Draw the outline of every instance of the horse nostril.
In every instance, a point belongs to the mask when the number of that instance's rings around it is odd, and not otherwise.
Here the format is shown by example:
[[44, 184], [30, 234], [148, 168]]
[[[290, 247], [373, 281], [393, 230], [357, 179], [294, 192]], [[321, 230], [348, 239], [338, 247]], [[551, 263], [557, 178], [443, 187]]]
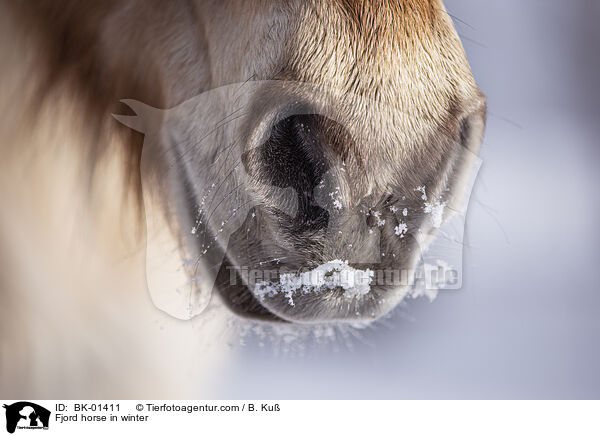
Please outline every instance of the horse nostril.
[[261, 159], [266, 176], [272, 184], [281, 187], [292, 187], [299, 191], [312, 191], [328, 168], [327, 162], [323, 152], [322, 141], [319, 136], [318, 115], [296, 115], [281, 120], [272, 128], [270, 136], [261, 148]]
[[315, 196], [315, 189], [322, 180], [329, 167], [328, 161], [325, 156], [321, 125], [322, 121], [320, 115], [294, 115], [281, 120], [272, 128], [270, 136], [255, 152], [256, 157], [254, 161], [259, 163], [260, 169], [257, 174], [266, 184], [279, 188], [291, 188], [295, 191], [298, 201], [298, 209], [295, 217], [288, 223], [292, 230], [296, 232], [321, 230], [326, 227], [329, 221], [329, 213], [324, 208], [320, 207]]

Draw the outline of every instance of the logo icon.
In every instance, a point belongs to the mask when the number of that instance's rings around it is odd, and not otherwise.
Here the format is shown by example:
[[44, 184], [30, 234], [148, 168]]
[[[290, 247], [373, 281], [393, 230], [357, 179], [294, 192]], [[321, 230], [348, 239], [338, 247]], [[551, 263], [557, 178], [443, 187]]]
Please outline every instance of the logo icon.
[[2, 405], [6, 410], [6, 430], [10, 433], [14, 433], [16, 429], [48, 429], [50, 415], [50, 411], [43, 407], [31, 402], [22, 401], [7, 405]]

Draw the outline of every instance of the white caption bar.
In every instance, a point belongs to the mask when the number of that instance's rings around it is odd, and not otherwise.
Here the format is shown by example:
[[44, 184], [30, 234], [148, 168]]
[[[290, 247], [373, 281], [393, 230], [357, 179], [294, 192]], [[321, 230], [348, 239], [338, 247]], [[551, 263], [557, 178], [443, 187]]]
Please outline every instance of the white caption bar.
[[154, 400], [132, 401], [50, 401], [4, 400], [0, 434], [36, 435], [35, 430], [44, 430], [43, 435], [83, 435], [176, 434], [182, 433], [244, 435], [290, 435], [301, 434], [307, 436], [315, 434], [347, 435], [388, 434], [427, 435], [529, 435], [534, 434], [555, 435], [600, 435], [600, 401], [258, 401], [172, 401]]

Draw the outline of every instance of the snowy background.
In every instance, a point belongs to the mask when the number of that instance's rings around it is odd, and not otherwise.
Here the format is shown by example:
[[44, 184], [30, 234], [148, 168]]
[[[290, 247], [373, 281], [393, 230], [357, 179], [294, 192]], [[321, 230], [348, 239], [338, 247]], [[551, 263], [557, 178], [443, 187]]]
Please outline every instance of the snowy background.
[[362, 332], [363, 339], [352, 341], [353, 348], [324, 346], [308, 349], [305, 353], [277, 354], [271, 346], [261, 347], [252, 336], [218, 384], [216, 398], [331, 399], [337, 398], [432, 399], [459, 398], [600, 398], [600, 290], [599, 173], [600, 89], [596, 81], [600, 70], [600, 2], [596, 0], [445, 0], [449, 13], [453, 15], [478, 83], [489, 99], [488, 125], [481, 156], [483, 161], [468, 213], [462, 290], [441, 292], [433, 303], [420, 298], [399, 309], [382, 326]]

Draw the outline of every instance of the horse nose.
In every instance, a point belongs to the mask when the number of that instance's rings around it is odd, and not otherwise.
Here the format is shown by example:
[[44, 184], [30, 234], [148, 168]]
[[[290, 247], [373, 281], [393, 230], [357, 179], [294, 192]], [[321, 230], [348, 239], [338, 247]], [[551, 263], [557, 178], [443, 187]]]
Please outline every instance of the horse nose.
[[331, 165], [331, 156], [328, 156], [327, 143], [324, 131], [325, 119], [321, 115], [307, 114], [288, 116], [274, 124], [267, 140], [244, 157], [244, 163], [248, 172], [260, 178], [263, 183], [275, 188], [291, 188], [297, 198], [297, 207], [294, 217], [286, 224], [293, 232], [316, 231], [324, 229], [328, 226], [330, 213], [319, 202], [317, 196], [317, 189]]

